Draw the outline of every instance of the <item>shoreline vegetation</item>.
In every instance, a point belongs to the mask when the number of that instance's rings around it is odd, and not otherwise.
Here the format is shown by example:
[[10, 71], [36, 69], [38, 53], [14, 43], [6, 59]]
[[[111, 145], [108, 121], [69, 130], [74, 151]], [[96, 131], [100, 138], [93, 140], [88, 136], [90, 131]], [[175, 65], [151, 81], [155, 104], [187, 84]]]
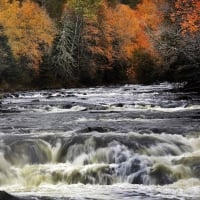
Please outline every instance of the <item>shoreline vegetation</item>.
[[166, 81], [171, 82], [188, 82], [182, 90], [200, 92], [200, 17], [199, 13], [200, 7], [200, 2], [196, 0], [175, 1], [167, 0], [56, 0], [0, 0], [0, 92], [10, 92], [20, 90], [28, 90], [51, 89], [82, 87], [119, 84], [149, 84]]

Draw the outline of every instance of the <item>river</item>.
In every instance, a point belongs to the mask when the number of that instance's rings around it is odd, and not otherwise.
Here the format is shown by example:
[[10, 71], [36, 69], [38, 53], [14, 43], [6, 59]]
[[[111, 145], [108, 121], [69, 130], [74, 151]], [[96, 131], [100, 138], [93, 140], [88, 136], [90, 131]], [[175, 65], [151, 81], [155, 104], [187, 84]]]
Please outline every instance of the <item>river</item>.
[[142, 199], [147, 200], [165, 200], [200, 199], [200, 95], [190, 92], [184, 93], [177, 89], [181, 84], [162, 83], [162, 84], [146, 86], [140, 85], [132, 85], [71, 89], [50, 90], [7, 93], [3, 94], [0, 103], [0, 190], [5, 191], [12, 195], [14, 199], [37, 200], [136, 200]]

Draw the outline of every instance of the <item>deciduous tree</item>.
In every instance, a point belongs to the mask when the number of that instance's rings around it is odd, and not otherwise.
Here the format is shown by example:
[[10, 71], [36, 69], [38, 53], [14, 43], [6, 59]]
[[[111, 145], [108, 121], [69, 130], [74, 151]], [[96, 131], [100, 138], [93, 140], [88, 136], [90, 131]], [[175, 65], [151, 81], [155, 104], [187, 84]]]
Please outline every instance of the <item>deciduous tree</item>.
[[8, 41], [14, 56], [18, 62], [24, 65], [29, 65], [27, 66], [38, 71], [39, 65], [42, 61], [42, 56], [48, 49], [50, 47], [54, 37], [55, 31], [55, 27], [52, 21], [49, 17], [46, 12], [35, 3], [28, 0], [24, 0], [21, 4], [18, 0], [13, 0], [11, 3], [6, 0], [0, 0], [0, 24], [3, 26], [5, 35], [8, 37]]
[[200, 27], [200, 1], [198, 0], [176, 0], [175, 5], [175, 13], [172, 14], [172, 17], [176, 18], [178, 17], [180, 21], [180, 23], [183, 33], [187, 32], [194, 33], [199, 31]]

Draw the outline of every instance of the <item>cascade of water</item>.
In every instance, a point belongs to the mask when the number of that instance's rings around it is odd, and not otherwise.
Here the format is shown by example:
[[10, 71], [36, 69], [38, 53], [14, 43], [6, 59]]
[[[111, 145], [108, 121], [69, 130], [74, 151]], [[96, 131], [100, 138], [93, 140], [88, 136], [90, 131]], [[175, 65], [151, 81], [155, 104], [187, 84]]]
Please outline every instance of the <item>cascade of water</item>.
[[[118, 136], [112, 133], [108, 134], [96, 134], [96, 136], [92, 136], [88, 134], [84, 135], [77, 144], [75, 137], [71, 138], [59, 138], [51, 143], [42, 139], [32, 140], [30, 139], [18, 140], [5, 145], [2, 141], [0, 160], [0, 173], [1, 171], [0, 182], [1, 185], [15, 183], [20, 179], [22, 185], [27, 185], [30, 187], [34, 187], [44, 183], [58, 184], [62, 182], [67, 184], [78, 183], [103, 184], [125, 183], [151, 185], [160, 185], [171, 184], [178, 181], [195, 177], [200, 179], [199, 160], [200, 155], [198, 148], [200, 142], [200, 138], [192, 139], [187, 139], [182, 136], [173, 136], [162, 134], [161, 135], [155, 134], [150, 135], [146, 134], [130, 133], [126, 136], [118, 134]], [[134, 146], [131, 144], [134, 140]], [[140, 144], [142, 139], [143, 145]], [[177, 143], [177, 137], [179, 140]]]
[[[117, 200], [124, 199], [129, 200], [134, 198], [156, 200], [165, 199], [188, 200], [199, 196], [200, 180], [200, 155], [199, 96], [193, 93], [184, 93], [175, 91], [172, 84], [164, 83], [157, 85], [146, 86], [140, 85], [129, 85], [121, 86], [74, 89], [67, 89], [47, 91], [19, 92], [11, 94], [3, 94], [0, 107], [0, 189], [26, 196], [30, 199], [44, 200], [93, 199]], [[8, 196], [0, 191], [0, 195]], [[39, 197], [40, 194], [49, 197]]]

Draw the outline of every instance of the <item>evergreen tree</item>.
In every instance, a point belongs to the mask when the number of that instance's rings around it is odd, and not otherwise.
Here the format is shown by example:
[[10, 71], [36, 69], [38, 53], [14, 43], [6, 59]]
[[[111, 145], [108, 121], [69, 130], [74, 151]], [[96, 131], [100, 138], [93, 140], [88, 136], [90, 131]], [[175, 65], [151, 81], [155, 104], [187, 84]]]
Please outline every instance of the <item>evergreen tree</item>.
[[[0, 26], [0, 84], [5, 81], [11, 81], [13, 80], [15, 75], [14, 72], [15, 67], [14, 66], [14, 58], [10, 48], [8, 44], [8, 40], [6, 36], [3, 33], [3, 28], [4, 27]], [[7, 73], [10, 71], [12, 73]], [[12, 72], [13, 70], [13, 74]]]
[[69, 13], [67, 11], [63, 19], [63, 23], [62, 28], [59, 33], [56, 37], [53, 46], [51, 54], [52, 55], [51, 62], [55, 76], [59, 79], [60, 77], [63, 82], [67, 82], [75, 79], [77, 70], [78, 70], [78, 62], [77, 58], [79, 49], [79, 43], [81, 39], [80, 33], [81, 33], [82, 24], [82, 20], [80, 16], [73, 13]]

